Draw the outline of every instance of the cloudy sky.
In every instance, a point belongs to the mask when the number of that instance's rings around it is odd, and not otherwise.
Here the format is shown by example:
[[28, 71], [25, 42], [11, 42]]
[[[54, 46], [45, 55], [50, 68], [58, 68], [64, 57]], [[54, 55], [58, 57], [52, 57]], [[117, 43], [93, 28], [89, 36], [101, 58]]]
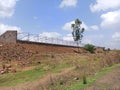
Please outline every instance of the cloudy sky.
[[21, 32], [28, 32], [34, 34], [39, 34], [45, 36], [61, 38], [65, 40], [72, 40], [71, 33], [72, 29], [71, 28], [71, 24], [75, 22], [73, 21], [77, 18], [78, 18], [83, 22], [81, 26], [85, 28], [84, 36], [82, 42], [85, 43], [90, 43], [98, 46], [102, 46], [109, 47], [115, 49], [115, 48], [120, 49], [120, 0], [0, 0], [0, 34], [1, 34], [7, 30], [17, 30]]

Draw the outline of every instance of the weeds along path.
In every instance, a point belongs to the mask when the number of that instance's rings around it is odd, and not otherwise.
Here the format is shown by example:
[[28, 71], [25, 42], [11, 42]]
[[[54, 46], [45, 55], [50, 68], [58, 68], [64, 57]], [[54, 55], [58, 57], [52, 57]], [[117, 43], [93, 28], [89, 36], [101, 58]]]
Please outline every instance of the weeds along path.
[[[60, 78], [60, 77], [65, 77], [66, 75], [68, 76], [69, 74], [74, 69], [74, 67], [71, 68], [66, 68], [61, 70], [60, 72], [57, 73], [51, 73], [51, 74], [49, 74], [40, 79], [40, 80], [37, 81], [36, 83], [38, 83], [38, 85], [37, 84], [35, 84], [35, 87], [32, 89], [33, 90], [34, 88], [36, 88], [36, 89], [40, 87], [42, 88], [44, 88], [44, 86], [50, 85], [53, 84], [57, 82], [58, 78]], [[42, 87], [41, 87], [42, 86]], [[46, 88], [46, 87], [45, 88]]]
[[91, 86], [84, 89], [85, 90], [120, 90], [120, 65], [118, 66], [114, 68], [112, 68], [114, 69], [104, 75], [99, 79]]
[[71, 68], [66, 68], [62, 69], [56, 73], [50, 73], [46, 75], [39, 79], [39, 80], [27, 83], [22, 85], [23, 84], [20, 85], [8, 87], [4, 88], [6, 87], [0, 88], [0, 90], [45, 90], [45, 89], [48, 85], [52, 85], [52, 84], [56, 83], [59, 78], [64, 77], [67, 75], [68, 76], [70, 72], [74, 70], [76, 68], [74, 67], [69, 67]]

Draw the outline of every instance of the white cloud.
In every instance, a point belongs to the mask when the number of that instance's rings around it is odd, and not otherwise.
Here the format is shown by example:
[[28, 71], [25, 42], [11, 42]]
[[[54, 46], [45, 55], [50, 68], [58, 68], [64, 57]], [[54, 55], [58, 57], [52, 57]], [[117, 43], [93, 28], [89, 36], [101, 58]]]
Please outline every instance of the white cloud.
[[78, 2], [78, 0], [62, 0], [62, 1], [59, 6], [60, 8], [71, 7], [76, 7]]
[[[86, 38], [86, 36], [82, 39], [82, 43], [86, 44], [90, 43], [88, 44], [92, 44], [93, 37], [97, 37], [97, 36], [87, 36]], [[73, 34], [68, 34], [62, 38], [64, 39], [62, 40], [70, 41], [74, 41], [72, 35]], [[101, 37], [98, 35], [98, 38], [102, 38]]]
[[[96, 0], [96, 3], [90, 5], [90, 8], [92, 12], [97, 12], [104, 11], [104, 13], [102, 13], [100, 17], [101, 19], [102, 20], [100, 25], [102, 29], [107, 29], [117, 31], [120, 29], [120, 0]], [[112, 38], [107, 39], [109, 38], [105, 37], [107, 38], [103, 37], [103, 41], [101, 38], [102, 43], [103, 42], [105, 43], [98, 44], [101, 45], [112, 48], [113, 49], [115, 48], [120, 49], [120, 32], [116, 32], [110, 37]], [[96, 27], [92, 27], [92, 28], [96, 29], [94, 28], [98, 29]], [[100, 42], [95, 43], [97, 44]], [[102, 36], [100, 37], [102, 38]], [[104, 42], [105, 40], [106, 42]]]
[[16, 26], [7, 25], [0, 23], [0, 34], [1, 34], [8, 30], [17, 30], [19, 33], [21, 30], [21, 28]]
[[112, 36], [112, 42], [110, 44], [113, 49], [116, 48], [116, 49], [120, 49], [120, 32], [115, 32]]
[[113, 40], [116, 41], [120, 41], [120, 32], [115, 32], [112, 36]]
[[116, 42], [113, 38], [113, 40], [105, 42], [104, 44], [106, 48], [117, 49], [119, 49], [120, 51], [120, 44], [117, 40]]
[[82, 21], [81, 27], [85, 29], [86, 30], [90, 30], [89, 27], [90, 26], [88, 26], [83, 22]]
[[88, 38], [95, 39], [103, 39], [104, 37], [104, 35], [100, 34], [96, 35], [92, 35], [88, 36]]
[[108, 12], [104, 14], [101, 15], [102, 22], [101, 23], [101, 27], [105, 28], [114, 29], [119, 29], [120, 27], [120, 10], [115, 10], [117, 11]]
[[97, 40], [100, 41], [104, 42], [97, 45], [99, 46], [103, 46], [107, 48], [116, 49], [120, 49], [120, 32], [114, 32], [116, 33], [112, 33], [114, 34], [110, 36], [112, 37], [106, 38], [108, 37], [104, 37], [102, 38], [101, 36], [101, 40]]
[[104, 42], [104, 35], [100, 34], [95, 35], [93, 34], [91, 35], [84, 35], [82, 42], [84, 44], [92, 44], [98, 46], [105, 46], [103, 42]]
[[74, 41], [72, 35], [73, 34], [68, 34], [62, 38], [64, 39], [62, 40], [73, 41]]
[[[86, 29], [84, 30], [99, 30], [99, 27], [96, 25], [88, 26], [83, 22], [82, 21], [81, 27], [84, 28]], [[72, 31], [71, 24], [74, 24], [74, 21], [69, 22], [65, 23], [63, 27], [61, 28], [64, 30], [68, 31]]]
[[[63, 27], [62, 28], [63, 30], [72, 31], [71, 24], [74, 24], [76, 22], [72, 21], [70, 22], [65, 23]], [[84, 26], [85, 30], [88, 30], [88, 26], [83, 22], [82, 21], [81, 27], [83, 28]]]
[[96, 3], [95, 4], [91, 4], [90, 7], [90, 8], [92, 12], [101, 11], [105, 11], [109, 9], [115, 9], [120, 8], [120, 0], [96, 0]]
[[84, 38], [82, 42], [85, 44], [92, 44], [93, 43], [91, 39], [87, 38], [85, 38], [85, 40]]
[[24, 40], [32, 41], [35, 42], [39, 42], [52, 43], [56, 43], [56, 42], [61, 35], [62, 34], [60, 34], [56, 32], [45, 32], [41, 33], [39, 35], [31, 34], [30, 34], [28, 38], [28, 33], [25, 34], [27, 35], [23, 34], [19, 35], [19, 37], [17, 38]]
[[45, 37], [52, 38], [57, 38], [61, 36], [62, 35], [56, 32], [44, 32], [40, 34], [41, 37]]
[[99, 30], [99, 27], [96, 25], [92, 25], [94, 26], [90, 26], [90, 29], [93, 30]]
[[16, 2], [19, 0], [0, 0], [0, 18], [10, 17], [14, 14]]
[[73, 21], [65, 23], [63, 27], [62, 28], [63, 30], [72, 31], [71, 24], [75, 23], [73, 22], [75, 21]]
[[[103, 43], [102, 39], [103, 40], [104, 39], [104, 35], [100, 34], [98, 35], [91, 35], [87, 36], [89, 35], [83, 37], [82, 42], [84, 44], [89, 44], [87, 43], [92, 44], [99, 46], [104, 46]], [[62, 38], [64, 39], [62, 40], [73, 41], [74, 41], [72, 35], [73, 34], [68, 34]]]

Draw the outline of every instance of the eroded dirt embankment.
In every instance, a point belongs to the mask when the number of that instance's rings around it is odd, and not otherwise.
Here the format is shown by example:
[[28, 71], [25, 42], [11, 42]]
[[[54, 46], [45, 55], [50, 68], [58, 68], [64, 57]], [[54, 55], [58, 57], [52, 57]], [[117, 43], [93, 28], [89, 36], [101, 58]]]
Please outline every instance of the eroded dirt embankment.
[[[15, 43], [17, 44], [9, 43], [0, 43], [0, 61], [9, 60], [7, 61], [16, 60], [24, 60], [28, 59], [32, 56], [36, 54], [43, 53], [74, 53], [77, 49], [78, 48], [70, 47], [57, 46], [49, 45], [33, 44], [25, 44]], [[86, 51], [81, 48], [80, 50], [82, 51], [80, 52], [84, 51]]]

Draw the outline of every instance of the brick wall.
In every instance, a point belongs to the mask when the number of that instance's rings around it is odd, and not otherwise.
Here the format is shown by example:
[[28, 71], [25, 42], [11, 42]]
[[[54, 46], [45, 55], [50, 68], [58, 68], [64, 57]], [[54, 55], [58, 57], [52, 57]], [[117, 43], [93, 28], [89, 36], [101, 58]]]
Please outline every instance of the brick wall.
[[16, 43], [17, 39], [17, 31], [7, 31], [1, 35], [0, 38], [0, 42], [15, 43]]

